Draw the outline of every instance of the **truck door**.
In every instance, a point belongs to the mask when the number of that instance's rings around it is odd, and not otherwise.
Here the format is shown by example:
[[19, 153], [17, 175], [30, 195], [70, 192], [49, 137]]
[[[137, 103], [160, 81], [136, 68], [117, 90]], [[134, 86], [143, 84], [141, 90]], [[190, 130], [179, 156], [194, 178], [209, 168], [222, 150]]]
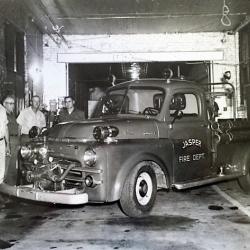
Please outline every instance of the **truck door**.
[[170, 99], [169, 110], [169, 119], [170, 123], [169, 138], [173, 140], [174, 150], [173, 171], [174, 183], [183, 183], [201, 179], [209, 175], [211, 171], [210, 167], [211, 165], [211, 136], [208, 121], [206, 117], [207, 113], [205, 108], [204, 101], [200, 92], [194, 89], [189, 91], [177, 91], [173, 93]]

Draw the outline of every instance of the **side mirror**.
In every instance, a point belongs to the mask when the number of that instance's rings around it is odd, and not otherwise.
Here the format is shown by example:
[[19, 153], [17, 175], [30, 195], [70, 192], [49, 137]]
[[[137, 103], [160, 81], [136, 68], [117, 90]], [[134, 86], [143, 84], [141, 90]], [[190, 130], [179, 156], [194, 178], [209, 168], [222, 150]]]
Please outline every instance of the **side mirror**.
[[180, 120], [183, 116], [183, 111], [179, 110], [176, 110], [173, 115], [174, 117], [170, 125], [171, 125], [171, 129], [172, 128], [174, 123], [176, 120]]
[[179, 110], [176, 110], [174, 113], [174, 122], [177, 118], [178, 120], [181, 119], [183, 116], [183, 111]]

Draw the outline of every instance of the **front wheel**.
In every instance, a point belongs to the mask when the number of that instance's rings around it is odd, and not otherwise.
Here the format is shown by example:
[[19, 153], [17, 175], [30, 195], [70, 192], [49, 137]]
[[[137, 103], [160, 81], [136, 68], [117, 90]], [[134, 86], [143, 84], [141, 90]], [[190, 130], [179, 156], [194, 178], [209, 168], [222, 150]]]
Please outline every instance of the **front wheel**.
[[130, 217], [142, 217], [147, 215], [152, 209], [155, 201], [157, 189], [157, 182], [155, 173], [147, 160], [136, 165], [125, 181], [120, 200], [120, 204], [122, 209], [124, 213]]

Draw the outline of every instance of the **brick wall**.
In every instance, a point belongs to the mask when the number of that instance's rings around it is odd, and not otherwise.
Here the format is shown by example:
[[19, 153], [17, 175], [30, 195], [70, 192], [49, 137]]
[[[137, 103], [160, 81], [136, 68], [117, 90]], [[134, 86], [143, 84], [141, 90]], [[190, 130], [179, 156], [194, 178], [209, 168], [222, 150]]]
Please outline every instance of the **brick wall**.
[[[15, 85], [16, 83], [12, 80], [15, 78], [14, 74], [14, 71], [10, 80], [10, 76], [8, 79], [6, 60], [5, 41], [5, 26], [9, 24], [13, 24], [13, 26], [17, 29], [22, 31], [24, 26], [25, 26], [25, 21], [24, 21], [20, 3], [14, 0], [15, 4], [6, 1], [4, 2], [3, 2], [1, 6], [0, 25], [0, 95], [1, 99], [5, 94], [13, 93], [13, 90], [16, 90]], [[16, 97], [17, 107], [18, 109], [24, 105], [23, 98], [17, 98]], [[21, 92], [22, 97], [23, 97], [22, 93]]]
[[[0, 86], [1, 92], [8, 92], [8, 87], [9, 89], [8, 83], [6, 66], [5, 45], [4, 29], [6, 23], [13, 25], [18, 32], [23, 32], [24, 36], [24, 49], [25, 47], [24, 55], [25, 69], [22, 75], [17, 76], [19, 80], [22, 79], [24, 87], [20, 90], [17, 85], [14, 89], [18, 89], [18, 92], [22, 91], [24, 94], [16, 93], [17, 99], [16, 97], [17, 107], [17, 111], [21, 109], [25, 106], [29, 106], [28, 100], [29, 92], [31, 96], [32, 91], [42, 97], [43, 91], [42, 78], [36, 77], [36, 83], [32, 75], [32, 71], [36, 68], [38, 73], [42, 69], [43, 57], [43, 48], [42, 50], [43, 42], [43, 36], [37, 27], [34, 21], [31, 17], [32, 15], [22, 2], [23, 1], [15, 0], [10, 1], [8, 0], [2, 0], [1, 4], [0, 27]], [[10, 84], [18, 84], [14, 80], [14, 82]]]
[[[54, 99], [67, 94], [67, 74], [65, 64], [57, 62], [57, 57], [59, 53], [81, 53], [87, 56], [91, 53], [97, 54], [101, 57], [103, 53], [126, 53], [149, 52], [153, 53], [162, 52], [184, 52], [223, 51], [224, 56], [223, 60], [218, 61], [214, 61], [211, 70], [212, 74], [211, 79], [215, 82], [219, 82], [224, 72], [230, 69], [232, 76], [230, 81], [234, 84], [239, 97], [239, 76], [238, 65], [239, 61], [238, 54], [238, 35], [231, 35], [214, 32], [209, 33], [196, 33], [174, 34], [149, 34], [127, 35], [102, 35], [82, 36], [78, 35], [65, 37], [68, 42], [68, 46], [62, 43], [61, 46], [57, 46], [48, 36], [44, 36], [44, 42], [47, 46], [43, 47], [44, 57], [44, 100], [48, 103], [50, 99]], [[231, 107], [222, 110], [222, 117], [226, 118], [232, 116], [232, 110]], [[225, 106], [225, 100], [220, 97], [219, 104], [224, 108]]]

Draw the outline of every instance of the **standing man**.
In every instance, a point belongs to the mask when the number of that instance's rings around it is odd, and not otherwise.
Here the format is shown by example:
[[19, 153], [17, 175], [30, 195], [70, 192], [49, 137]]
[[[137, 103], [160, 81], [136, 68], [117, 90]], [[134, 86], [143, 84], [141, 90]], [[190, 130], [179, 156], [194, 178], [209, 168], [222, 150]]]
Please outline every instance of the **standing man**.
[[7, 126], [8, 122], [5, 108], [0, 104], [0, 184], [4, 181], [5, 169], [5, 156], [10, 153], [9, 140], [8, 128]]
[[5, 179], [6, 183], [15, 185], [16, 183], [16, 172], [17, 174], [16, 168], [18, 151], [19, 143], [20, 145], [18, 134], [18, 125], [16, 121], [16, 117], [14, 113], [15, 101], [14, 97], [9, 95], [10, 96], [6, 96], [3, 100], [3, 106], [5, 107], [8, 121], [9, 140], [10, 146], [10, 153], [9, 158], [7, 155], [6, 162], [6, 166]]
[[36, 127], [39, 129], [43, 129], [41, 128], [46, 127], [46, 122], [44, 114], [39, 110], [40, 104], [40, 97], [36, 95], [32, 97], [32, 102], [31, 106], [21, 111], [17, 119], [17, 123], [19, 124], [19, 132], [21, 136], [21, 142], [25, 142], [29, 140], [29, 132], [32, 127]]
[[80, 121], [85, 120], [85, 115], [83, 111], [79, 110], [74, 107], [75, 103], [75, 100], [70, 96], [66, 96], [64, 99], [65, 104], [65, 108], [60, 111], [59, 114], [59, 122], [76, 121]]

